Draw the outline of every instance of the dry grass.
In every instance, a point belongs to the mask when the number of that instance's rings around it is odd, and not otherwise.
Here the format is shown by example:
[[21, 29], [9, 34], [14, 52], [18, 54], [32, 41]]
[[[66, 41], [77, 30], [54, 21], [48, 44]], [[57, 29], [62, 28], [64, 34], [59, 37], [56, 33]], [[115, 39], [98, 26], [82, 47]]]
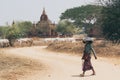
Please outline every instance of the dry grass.
[[[101, 57], [106, 61], [107, 61], [115, 65], [119, 65], [120, 67], [120, 45], [114, 45], [110, 43], [105, 43], [101, 42], [103, 43], [94, 42], [93, 45], [94, 48], [99, 59], [99, 57]], [[72, 43], [68, 42], [64, 42], [62, 43], [53, 43], [48, 46], [47, 49], [50, 50], [54, 51], [59, 52], [70, 54], [78, 55], [82, 55], [84, 47], [84, 44], [82, 42]]]
[[40, 71], [41, 70], [43, 66], [37, 62], [29, 59], [23, 58], [18, 57], [13, 55], [9, 55], [4, 53], [0, 53], [0, 80], [16, 80], [21, 77], [25, 77], [27, 74], [31, 74], [31, 75], [36, 71]]
[[[70, 53], [78, 54], [82, 54], [84, 49], [84, 44], [81, 42], [72, 43], [68, 42], [63, 42], [61, 43], [53, 43], [48, 46], [47, 49], [60, 52], [66, 52], [72, 54]], [[102, 56], [120, 56], [120, 45], [113, 45], [109, 43], [99, 43], [95, 42], [94, 44], [93, 42], [93, 46], [97, 54], [97, 55]]]
[[83, 47], [84, 46], [80, 45], [82, 43], [77, 43], [63, 42], [55, 42], [57, 43], [52, 43], [49, 45], [48, 45], [47, 49], [60, 52], [64, 52], [75, 53], [82, 53]]

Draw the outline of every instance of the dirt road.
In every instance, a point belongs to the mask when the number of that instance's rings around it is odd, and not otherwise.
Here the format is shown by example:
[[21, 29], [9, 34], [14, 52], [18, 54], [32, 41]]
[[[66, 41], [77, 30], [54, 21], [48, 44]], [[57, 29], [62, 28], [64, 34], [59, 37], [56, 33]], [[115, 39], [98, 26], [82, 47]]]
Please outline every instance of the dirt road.
[[104, 61], [104, 59], [100, 58], [97, 59], [99, 60], [92, 59], [92, 62], [94, 67], [96, 71], [96, 75], [94, 76], [90, 76], [91, 72], [92, 71], [89, 71], [87, 72], [85, 77], [80, 77], [80, 75], [82, 72], [81, 67], [82, 67], [81, 63], [82, 65], [81, 57], [79, 56], [75, 56], [71, 55], [63, 54], [52, 52], [50, 52], [44, 49], [46, 47], [26, 47], [22, 48], [18, 48], [10, 49], [7, 50], [9, 54], [21, 56], [23, 56], [27, 58], [36, 59], [36, 60], [44, 63], [47, 68], [48, 69], [41, 71], [43, 72], [39, 72], [33, 75], [28, 75], [27, 77], [18, 79], [19, 80], [120, 80], [120, 67], [112, 64], [108, 62]]

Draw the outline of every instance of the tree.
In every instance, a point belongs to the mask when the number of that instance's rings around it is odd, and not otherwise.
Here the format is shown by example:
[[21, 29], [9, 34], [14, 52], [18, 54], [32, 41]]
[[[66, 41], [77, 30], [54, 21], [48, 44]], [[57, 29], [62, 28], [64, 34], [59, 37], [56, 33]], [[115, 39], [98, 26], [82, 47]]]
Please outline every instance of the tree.
[[106, 6], [105, 4], [104, 8], [102, 12], [103, 16], [102, 22], [103, 21], [102, 25], [103, 35], [105, 35], [105, 38], [108, 40], [112, 40], [114, 42], [115, 41], [116, 42], [120, 40], [120, 0], [107, 0], [109, 1], [105, 2]]
[[73, 21], [73, 22], [76, 26], [83, 27], [86, 25], [86, 27], [89, 26], [87, 27], [92, 27], [95, 22], [97, 24], [99, 20], [100, 17], [101, 19], [101, 14], [102, 6], [94, 5], [87, 5], [85, 6], [77, 7], [69, 9], [68, 9], [63, 13], [62, 14], [60, 18], [62, 20], [63, 19], [67, 19]]
[[8, 29], [6, 37], [9, 41], [11, 47], [13, 44], [12, 42], [14, 42], [14, 40], [21, 37], [20, 34], [20, 32], [17, 26], [15, 25], [11, 25], [13, 26], [8, 27]]
[[31, 32], [31, 28], [33, 27], [32, 23], [29, 21], [25, 21], [21, 22], [16, 22], [15, 25], [17, 26], [19, 31], [21, 35], [21, 37], [26, 37], [30, 36]]
[[70, 22], [67, 20], [62, 20], [58, 23], [56, 31], [61, 33], [64, 34], [74, 34], [75, 32], [75, 25], [74, 25]]
[[8, 29], [8, 26], [1, 26], [0, 29], [0, 34], [1, 38], [6, 38]]
[[[13, 43], [11, 43], [15, 41], [13, 40], [23, 37], [28, 37], [31, 31], [32, 23], [28, 21], [23, 21], [25, 22], [13, 22], [13, 24], [11, 26], [7, 27], [6, 36], [7, 40], [8, 38], [10, 42], [11, 47]], [[2, 31], [4, 31], [3, 29]]]

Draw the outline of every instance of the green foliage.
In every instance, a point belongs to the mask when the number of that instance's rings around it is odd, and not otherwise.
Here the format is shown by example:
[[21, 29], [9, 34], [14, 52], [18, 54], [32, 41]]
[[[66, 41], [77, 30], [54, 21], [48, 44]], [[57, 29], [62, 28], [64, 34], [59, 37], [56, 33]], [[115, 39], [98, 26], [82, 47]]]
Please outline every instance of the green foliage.
[[32, 26], [33, 26], [31, 22], [29, 21], [25, 21], [23, 22], [16, 22], [15, 24], [18, 28], [19, 31], [21, 35], [21, 37], [25, 37], [30, 36]]
[[25, 21], [21, 22], [17, 22], [13, 24], [10, 26], [4, 26], [0, 27], [0, 34], [1, 38], [5, 38], [9, 39], [11, 47], [12, 45], [12, 41], [13, 43], [15, 39], [23, 37], [27, 37], [30, 36], [32, 25], [32, 23], [28, 21]]
[[106, 39], [114, 41], [118, 42], [116, 41], [120, 40], [120, 0], [110, 0], [110, 3], [109, 1], [107, 2], [105, 7], [104, 8], [102, 12], [103, 14], [103, 20], [101, 21], [103, 21], [102, 25], [103, 33], [104, 34]]
[[61, 33], [64, 34], [74, 34], [75, 32], [75, 25], [74, 25], [70, 22], [67, 20], [62, 20], [58, 23], [56, 31]]
[[87, 23], [91, 24], [93, 23], [91, 23], [93, 19], [95, 23], [96, 22], [97, 24], [98, 19], [99, 19], [101, 14], [102, 6], [90, 5], [86, 5], [88, 6], [83, 6], [70, 9], [68, 9], [63, 13], [62, 14], [60, 18], [61, 19], [68, 19], [73, 20], [74, 24], [80, 27], [83, 27], [85, 23], [89, 24]]
[[32, 23], [28, 21], [24, 21], [22, 22], [16, 22], [10, 26], [1, 26], [0, 29], [0, 34], [1, 38], [8, 38], [9, 40], [18, 39], [16, 38], [27, 37], [31, 35], [29, 34], [33, 32], [31, 32], [32, 27]]
[[20, 37], [19, 32], [20, 34], [18, 27], [15, 25], [11, 25], [13, 26], [8, 27], [8, 29], [6, 37], [7, 38], [10, 40], [12, 40], [16, 39]]
[[1, 38], [6, 38], [7, 33], [8, 29], [8, 26], [1, 26], [0, 29], [0, 34]]

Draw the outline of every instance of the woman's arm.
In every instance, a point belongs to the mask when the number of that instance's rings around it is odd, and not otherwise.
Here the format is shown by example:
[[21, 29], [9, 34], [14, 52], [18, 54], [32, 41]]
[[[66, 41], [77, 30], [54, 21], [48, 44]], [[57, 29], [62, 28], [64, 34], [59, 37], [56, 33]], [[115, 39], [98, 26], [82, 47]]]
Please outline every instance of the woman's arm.
[[95, 59], [97, 59], [96, 53], [94, 49], [92, 47], [93, 56], [94, 54]]

